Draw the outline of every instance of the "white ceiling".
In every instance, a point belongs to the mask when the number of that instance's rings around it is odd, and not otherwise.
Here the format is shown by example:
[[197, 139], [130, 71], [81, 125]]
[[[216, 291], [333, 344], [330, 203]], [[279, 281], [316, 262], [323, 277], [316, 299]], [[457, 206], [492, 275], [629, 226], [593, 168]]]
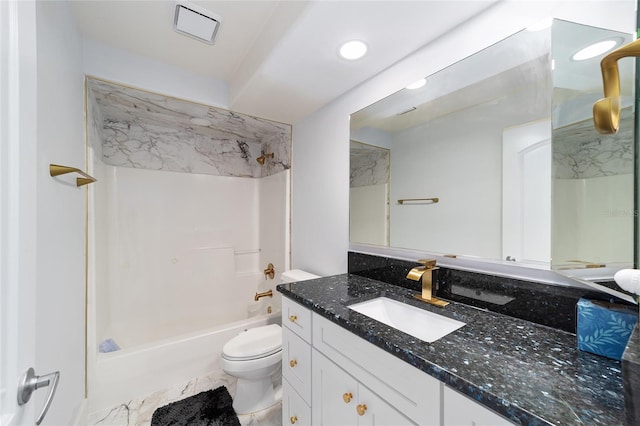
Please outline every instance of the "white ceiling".
[[[452, 1], [448, 0], [394, 1], [242, 1], [192, 1], [196, 5], [223, 17], [216, 44], [208, 45], [174, 32], [171, 25], [174, 1], [116, 1], [86, 0], [72, 2], [73, 11], [83, 36], [96, 42], [167, 63], [197, 74], [224, 81], [229, 85], [229, 109], [286, 123], [294, 123], [452, 29], [491, 5], [495, 0]], [[369, 45], [369, 54], [356, 62], [339, 59], [337, 53], [340, 43], [352, 39], [361, 39]]]

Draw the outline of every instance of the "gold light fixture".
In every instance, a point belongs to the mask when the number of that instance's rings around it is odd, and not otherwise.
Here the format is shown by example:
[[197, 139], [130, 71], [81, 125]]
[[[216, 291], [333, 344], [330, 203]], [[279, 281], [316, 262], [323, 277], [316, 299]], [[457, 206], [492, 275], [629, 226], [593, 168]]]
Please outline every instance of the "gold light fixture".
[[619, 73], [617, 61], [622, 58], [631, 56], [636, 57], [640, 56], [640, 38], [624, 46], [617, 49], [610, 53], [602, 59], [601, 63], [604, 91], [604, 98], [596, 102], [593, 106], [593, 110], [594, 124], [597, 131], [602, 134], [613, 134], [617, 133], [619, 127], [621, 103], [620, 94], [620, 86]]

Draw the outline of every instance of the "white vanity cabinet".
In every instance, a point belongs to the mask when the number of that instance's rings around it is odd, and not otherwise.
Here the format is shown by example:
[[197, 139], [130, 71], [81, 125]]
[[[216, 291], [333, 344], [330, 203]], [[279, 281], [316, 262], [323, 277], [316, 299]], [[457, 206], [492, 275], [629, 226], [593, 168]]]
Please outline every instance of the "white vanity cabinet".
[[332, 426], [337, 425], [356, 425], [361, 426], [365, 425], [378, 426], [382, 425], [395, 426], [416, 425], [398, 411], [319, 352], [314, 349], [313, 354], [313, 363], [314, 367], [313, 376], [312, 420], [314, 425]]
[[393, 426], [416, 425], [426, 426], [451, 425], [501, 426], [511, 424], [507, 420], [446, 386], [438, 380], [332, 322], [285, 297], [283, 301], [283, 365], [283, 426], [290, 425], [340, 426], [385, 425]]
[[[441, 385], [439, 381], [345, 329], [314, 313], [312, 319], [313, 331], [312, 418], [314, 425], [361, 425], [365, 424], [388, 425], [440, 425], [440, 399]], [[352, 394], [351, 402], [345, 403], [343, 399], [345, 393]]]
[[311, 312], [302, 306], [286, 298], [282, 298], [282, 319], [283, 341], [282, 360], [283, 382], [283, 425], [293, 424], [298, 425], [311, 425], [311, 338]]
[[452, 389], [447, 386], [443, 385], [444, 425], [469, 426], [510, 426], [513, 424], [503, 417], [479, 404], [466, 396]]

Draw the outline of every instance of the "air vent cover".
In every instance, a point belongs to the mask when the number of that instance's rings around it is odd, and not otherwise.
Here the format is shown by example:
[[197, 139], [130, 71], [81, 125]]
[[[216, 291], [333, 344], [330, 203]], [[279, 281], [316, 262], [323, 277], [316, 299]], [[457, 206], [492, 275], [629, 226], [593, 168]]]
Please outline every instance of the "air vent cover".
[[193, 38], [208, 44], [214, 44], [221, 22], [221, 17], [202, 8], [186, 2], [181, 2], [175, 4], [175, 11], [173, 23], [175, 31], [179, 33]]

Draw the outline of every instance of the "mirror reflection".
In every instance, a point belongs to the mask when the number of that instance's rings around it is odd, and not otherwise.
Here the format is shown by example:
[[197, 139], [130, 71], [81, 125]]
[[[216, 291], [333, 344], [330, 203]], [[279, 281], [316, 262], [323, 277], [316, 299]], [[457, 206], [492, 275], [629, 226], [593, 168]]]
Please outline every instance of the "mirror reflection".
[[631, 35], [555, 19], [539, 31], [524, 30], [425, 79], [421, 87], [403, 90], [351, 115], [350, 242], [493, 260], [509, 260], [521, 265], [561, 269], [633, 266], [634, 179], [633, 60], [619, 62], [623, 111], [619, 134], [602, 136], [593, 129], [592, 104], [602, 96], [602, 80], [599, 63], [606, 52], [584, 60], [572, 56], [588, 44], [612, 39], [614, 48], [633, 40]]

